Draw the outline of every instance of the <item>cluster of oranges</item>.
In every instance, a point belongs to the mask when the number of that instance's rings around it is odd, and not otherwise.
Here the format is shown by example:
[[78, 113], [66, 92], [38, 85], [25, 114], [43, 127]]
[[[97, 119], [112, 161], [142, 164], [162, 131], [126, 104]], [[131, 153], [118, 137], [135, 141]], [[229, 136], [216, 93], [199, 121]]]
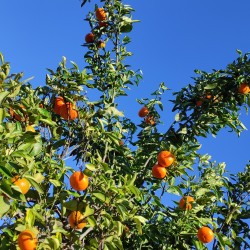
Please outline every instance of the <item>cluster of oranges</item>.
[[[18, 239], [18, 245], [21, 250], [35, 250], [37, 247], [38, 241], [36, 236], [32, 230], [28, 229], [26, 229], [19, 234]], [[70, 177], [70, 184], [73, 189], [77, 191], [82, 191], [86, 190], [89, 184], [88, 177], [88, 176], [84, 174], [80, 171], [75, 171]], [[68, 221], [71, 228], [76, 229], [83, 229], [87, 224], [86, 218], [84, 216], [80, 211], [76, 210], [71, 212], [68, 217]], [[20, 188], [22, 193], [25, 194], [27, 193], [30, 187], [30, 184], [27, 179], [23, 178], [18, 177], [20, 176], [14, 176], [11, 181]]]
[[78, 112], [75, 108], [75, 105], [69, 102], [65, 102], [63, 97], [60, 96], [55, 99], [53, 110], [56, 114], [60, 115], [63, 119], [68, 120], [73, 120], [77, 118], [78, 116]]
[[[208, 243], [212, 241], [214, 237], [214, 233], [213, 232], [209, 227], [205, 226], [199, 228], [197, 234], [198, 239], [203, 243]], [[183, 196], [179, 202], [179, 207], [183, 210], [188, 210], [192, 209], [192, 203], [195, 201], [193, 197], [191, 196]]]
[[[99, 21], [99, 28], [104, 27], [108, 25], [107, 22], [107, 16], [105, 10], [102, 8], [97, 8], [95, 12], [97, 20]], [[94, 43], [95, 39], [95, 35], [91, 32], [87, 34], [86, 34], [85, 38], [85, 42], [88, 43]], [[105, 48], [105, 42], [101, 40], [100, 39], [97, 43], [98, 48]]]
[[[238, 93], [241, 94], [246, 95], [250, 93], [250, 87], [248, 83], [246, 82], [244, 82], [240, 84], [238, 88]], [[212, 95], [211, 94], [207, 94], [204, 98], [201, 98], [196, 101], [196, 105], [197, 107], [201, 107], [202, 106], [204, 101], [206, 100], [210, 100], [212, 97]], [[214, 96], [212, 100], [213, 102], [214, 103], [219, 102], [219, 98], [215, 96]]]
[[145, 106], [141, 108], [138, 113], [139, 117], [144, 118], [145, 123], [150, 125], [154, 125], [155, 124], [155, 120], [154, 116], [149, 115], [150, 111], [149, 111], [148, 107]]
[[[89, 184], [88, 177], [88, 176], [84, 174], [80, 171], [75, 171], [70, 177], [70, 184], [73, 189], [77, 191], [82, 191], [86, 190]], [[81, 229], [85, 227], [87, 223], [85, 219], [84, 220], [84, 216], [80, 211], [76, 210], [78, 211], [72, 211], [69, 216], [68, 219], [71, 228], [77, 229]]]
[[167, 172], [166, 168], [170, 166], [171, 166], [174, 161], [175, 157], [174, 156], [170, 151], [164, 150], [159, 153], [157, 157], [158, 163], [153, 166], [152, 170], [152, 174], [155, 178], [159, 179], [163, 179], [166, 176]]

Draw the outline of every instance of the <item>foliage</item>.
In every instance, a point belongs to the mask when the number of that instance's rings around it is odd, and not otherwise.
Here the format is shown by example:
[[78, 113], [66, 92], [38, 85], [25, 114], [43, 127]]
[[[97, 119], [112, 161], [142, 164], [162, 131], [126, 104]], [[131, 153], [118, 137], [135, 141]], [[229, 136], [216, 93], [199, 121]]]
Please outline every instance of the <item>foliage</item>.
[[[197, 230], [203, 226], [209, 226], [215, 234], [213, 249], [249, 249], [249, 226], [246, 220], [250, 218], [249, 202], [250, 180], [249, 171], [250, 165], [243, 171], [234, 176], [226, 172], [224, 163], [211, 162], [209, 155], [200, 155], [198, 151], [200, 147], [199, 138], [210, 134], [215, 135], [224, 127], [229, 127], [239, 135], [246, 128], [239, 119], [239, 112], [242, 107], [248, 108], [250, 104], [249, 95], [239, 94], [238, 89], [241, 83], [250, 83], [250, 62], [247, 54], [243, 55], [238, 51], [239, 57], [224, 70], [215, 70], [211, 73], [196, 70], [197, 75], [193, 83], [174, 94], [173, 112], [177, 112], [172, 125], [164, 132], [159, 131], [158, 127], [163, 109], [162, 96], [168, 89], [163, 82], [150, 98], [137, 100], [142, 106], [146, 106], [155, 123], [147, 123], [143, 118], [138, 126], [118, 109], [117, 97], [128, 95], [129, 86], [138, 85], [141, 78], [139, 71], [133, 71], [125, 61], [133, 54], [125, 48], [130, 42], [128, 35], [136, 21], [132, 19], [133, 8], [117, 0], [102, 0], [99, 6], [95, 5], [86, 18], [94, 35], [94, 42], [81, 44], [87, 52], [84, 57], [87, 65], [82, 71], [73, 61], [69, 69], [65, 56], [55, 70], [48, 69], [46, 77], [46, 85], [34, 89], [28, 80], [22, 80], [23, 74], [10, 74], [10, 66], [1, 53], [0, 80], [0, 202], [1, 210], [0, 249], [16, 249], [18, 236], [24, 229], [32, 229], [37, 235], [39, 249], [208, 249], [197, 238]], [[167, 176], [162, 180], [153, 178], [151, 170], [157, 161], [157, 154], [164, 149], [170, 151], [175, 157], [174, 164], [167, 168]], [[70, 120], [64, 119], [53, 111], [55, 99], [61, 95], [65, 101], [75, 104], [78, 112], [78, 119]], [[186, 210], [179, 208], [178, 203], [172, 208], [163, 202], [169, 193], [180, 196], [188, 195], [194, 197], [192, 209]], [[86, 191], [76, 191], [70, 187], [69, 178], [74, 171], [83, 171], [89, 178], [89, 185]], [[80, 211], [88, 224], [82, 229], [71, 228], [67, 218], [73, 211]], [[31, 183], [31, 189], [25, 195], [11, 182], [11, 178], [17, 175], [25, 178]], [[97, 7], [103, 7], [107, 15], [106, 25], [100, 25], [94, 13]], [[95, 91], [98, 100], [91, 100], [86, 91]], [[65, 161], [72, 158], [75, 168], [66, 165]], [[20, 121], [11, 114], [10, 108], [21, 117]], [[35, 132], [25, 129], [29, 124], [35, 128]], [[99, 48], [99, 41], [104, 41], [107, 46]], [[83, 0], [82, 6], [88, 2]]]

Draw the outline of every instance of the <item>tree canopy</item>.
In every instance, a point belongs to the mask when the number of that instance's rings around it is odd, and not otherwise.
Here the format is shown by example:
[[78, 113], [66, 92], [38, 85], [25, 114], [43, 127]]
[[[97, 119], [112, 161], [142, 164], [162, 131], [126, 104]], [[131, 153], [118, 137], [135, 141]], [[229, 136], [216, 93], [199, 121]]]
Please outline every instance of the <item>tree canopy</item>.
[[[214, 70], [210, 73], [203, 71], [195, 70], [194, 84], [190, 84], [173, 94], [171, 102], [175, 113], [175, 121], [163, 132], [158, 129], [164, 107], [162, 100], [165, 94], [170, 93], [168, 87], [162, 82], [150, 96], [137, 100], [141, 107], [137, 112], [142, 121], [137, 125], [118, 108], [118, 97], [128, 95], [130, 86], [137, 86], [142, 78], [141, 74], [126, 63], [126, 59], [133, 54], [126, 49], [131, 40], [129, 34], [138, 20], [133, 20], [132, 15], [134, 9], [120, 0], [103, 0], [97, 5], [90, 1], [84, 0], [81, 5], [92, 4], [92, 8], [85, 21], [89, 23], [90, 31], [82, 45], [86, 50], [84, 57], [87, 66], [82, 69], [74, 62], [68, 63], [65, 56], [55, 69], [48, 69], [45, 85], [34, 88], [29, 79], [23, 80], [23, 73], [14, 73], [10, 71], [10, 65], [0, 53], [0, 136], [1, 140], [0, 171], [0, 249], [90, 249], [207, 249], [206, 243], [212, 242], [212, 249], [250, 249], [249, 218], [250, 164], [246, 165], [245, 170], [234, 175], [227, 173], [225, 164], [213, 162], [210, 156], [198, 153], [200, 146], [200, 138], [215, 135], [223, 128], [228, 127], [238, 135], [246, 128], [239, 118], [239, 112], [250, 107], [250, 65], [249, 54], [244, 54], [238, 49], [236, 59], [224, 69]], [[172, 206], [165, 204], [164, 199], [170, 193], [182, 198]], [[94, 101], [89, 99], [88, 90], [95, 91], [100, 98]], [[70, 167], [64, 162], [69, 158], [73, 160], [75, 167]]]

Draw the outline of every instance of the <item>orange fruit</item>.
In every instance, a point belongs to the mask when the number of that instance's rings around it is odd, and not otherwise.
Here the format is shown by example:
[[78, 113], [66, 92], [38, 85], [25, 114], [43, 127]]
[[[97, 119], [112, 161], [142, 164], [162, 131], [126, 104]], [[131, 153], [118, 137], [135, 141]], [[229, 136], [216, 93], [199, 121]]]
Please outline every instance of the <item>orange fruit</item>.
[[155, 120], [153, 116], [147, 116], [144, 120], [146, 124], [153, 125], [155, 124]]
[[202, 107], [202, 102], [203, 101], [200, 100], [196, 101], [196, 106], [200, 107], [201, 105]]
[[155, 164], [152, 169], [152, 174], [155, 178], [159, 179], [163, 179], [166, 175], [167, 173], [166, 168], [161, 166], [162, 165], [156, 164]]
[[29, 125], [27, 126], [26, 127], [26, 131], [35, 132], [36, 132], [33, 126]]
[[84, 217], [83, 214], [79, 211], [74, 211], [72, 212], [71, 212], [68, 218], [68, 221], [71, 227], [71, 228], [80, 229], [84, 228], [85, 227], [87, 223], [85, 219], [84, 221]]
[[250, 88], [248, 84], [249, 83], [243, 83], [239, 86], [238, 91], [239, 93], [244, 94], [248, 94], [250, 92]]
[[212, 230], [208, 227], [204, 226], [205, 227], [202, 227], [198, 230], [197, 235], [198, 239], [203, 243], [208, 243], [212, 241], [214, 237], [214, 234]]
[[102, 21], [106, 20], [106, 13], [103, 8], [97, 8], [95, 14], [96, 12], [96, 17], [98, 21]]
[[85, 37], [85, 42], [88, 43], [93, 43], [94, 41], [94, 34], [92, 33], [88, 33]]
[[26, 229], [19, 234], [18, 239], [18, 245], [21, 250], [35, 250], [37, 247], [38, 241], [34, 233], [30, 230]]
[[141, 108], [138, 113], [139, 117], [144, 117], [148, 115], [149, 113], [149, 109], [145, 106]]
[[60, 115], [66, 120], [73, 120], [77, 118], [78, 116], [78, 111], [74, 109], [73, 108], [73, 104], [69, 102], [65, 103], [62, 107], [61, 105], [60, 111]]
[[208, 94], [206, 95], [206, 99], [211, 99], [212, 95]]
[[14, 176], [11, 180], [11, 182], [20, 188], [22, 193], [25, 194], [29, 191], [31, 185], [30, 185], [29, 181], [25, 178], [21, 178], [18, 176]]
[[175, 159], [173, 154], [169, 151], [162, 151], [158, 154], [157, 158], [158, 160], [158, 164], [162, 166], [163, 167], [169, 167], [174, 162], [174, 158]]
[[81, 191], [85, 190], [88, 186], [88, 176], [79, 171], [77, 171], [73, 173], [70, 177], [70, 183], [71, 187], [77, 191]]
[[[14, 112], [14, 110], [10, 107], [9, 111], [11, 116], [16, 120], [21, 122], [26, 121], [27, 121], [28, 117], [27, 119], [27, 114], [24, 110], [23, 112], [22, 110], [23, 116], [20, 115]], [[20, 104], [19, 106], [21, 109], [25, 109], [24, 105]]]
[[105, 42], [100, 40], [99, 42], [98, 40], [98, 48], [105, 48], [105, 44], [106, 46]]
[[179, 207], [182, 209], [186, 210], [190, 210], [192, 208], [192, 204], [190, 203], [194, 202], [194, 198], [190, 196], [185, 196], [180, 200], [179, 205]]
[[56, 98], [55, 101], [53, 110], [56, 114], [60, 114], [60, 110], [63, 105], [65, 104], [64, 99], [64, 98], [60, 96]]

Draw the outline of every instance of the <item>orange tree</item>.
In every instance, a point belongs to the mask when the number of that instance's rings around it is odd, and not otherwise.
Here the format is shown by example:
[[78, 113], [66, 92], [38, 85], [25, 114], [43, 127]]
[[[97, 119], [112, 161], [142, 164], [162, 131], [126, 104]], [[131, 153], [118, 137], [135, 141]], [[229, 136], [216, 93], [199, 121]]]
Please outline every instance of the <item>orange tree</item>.
[[[136, 21], [131, 18], [132, 8], [119, 0], [105, 0], [93, 6], [86, 19], [91, 34], [83, 45], [86, 52], [84, 57], [87, 65], [82, 71], [73, 61], [69, 69], [64, 57], [57, 68], [48, 72], [45, 85], [34, 89], [28, 80], [22, 80], [23, 74], [10, 73], [10, 66], [0, 54], [0, 136], [1, 140], [0, 171], [0, 249], [7, 249], [207, 249], [206, 243], [211, 242], [213, 249], [249, 249], [249, 194], [250, 186], [249, 165], [236, 175], [226, 174], [224, 162], [217, 164], [211, 161], [209, 155], [202, 155], [198, 153], [200, 147], [199, 138], [211, 134], [216, 135], [223, 127], [229, 127], [238, 134], [245, 128], [239, 119], [239, 110], [249, 107], [250, 62], [247, 54], [243, 55], [238, 50], [238, 58], [223, 70], [215, 70], [211, 73], [198, 71], [193, 83], [174, 94], [173, 109], [176, 115], [172, 125], [163, 132], [158, 129], [163, 108], [162, 95], [168, 89], [163, 82], [150, 98], [138, 100], [143, 110], [135, 113], [142, 117], [140, 125], [136, 125], [118, 109], [117, 98], [126, 95], [130, 85], [138, 85], [142, 76], [124, 63], [131, 53], [125, 49], [130, 40], [128, 35]], [[162, 199], [170, 194], [176, 195], [174, 206], [170, 206]], [[97, 101], [91, 101], [87, 95], [87, 89], [95, 90]], [[65, 160], [72, 158], [74, 167], [67, 166]]]

